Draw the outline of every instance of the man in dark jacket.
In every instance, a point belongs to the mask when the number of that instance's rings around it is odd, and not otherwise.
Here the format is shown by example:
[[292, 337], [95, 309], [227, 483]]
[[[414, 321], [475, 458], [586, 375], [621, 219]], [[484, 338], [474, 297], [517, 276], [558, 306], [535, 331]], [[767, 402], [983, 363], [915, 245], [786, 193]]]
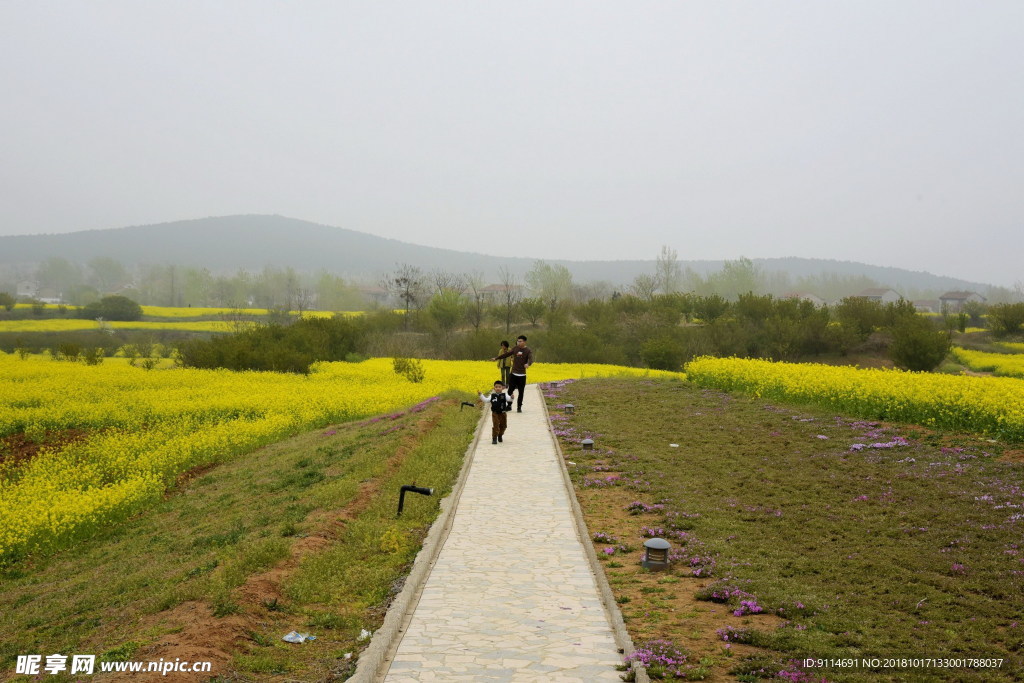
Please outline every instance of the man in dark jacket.
[[[508, 394], [510, 401], [515, 398], [517, 405], [517, 412], [522, 413], [523, 394], [526, 383], [526, 369], [532, 365], [532, 351], [526, 346], [527, 336], [521, 335], [517, 338], [516, 346], [507, 352], [490, 360], [495, 361], [510, 356], [514, 359], [510, 372]], [[514, 396], [518, 392], [518, 396]]]

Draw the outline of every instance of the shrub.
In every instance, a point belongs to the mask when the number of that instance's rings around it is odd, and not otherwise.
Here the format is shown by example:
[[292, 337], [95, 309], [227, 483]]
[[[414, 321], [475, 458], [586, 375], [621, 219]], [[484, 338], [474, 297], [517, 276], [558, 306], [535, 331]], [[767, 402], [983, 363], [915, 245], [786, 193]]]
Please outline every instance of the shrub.
[[421, 360], [402, 357], [397, 357], [393, 359], [393, 368], [395, 373], [403, 376], [411, 382], [416, 383], [422, 382], [425, 377], [425, 371]]
[[82, 352], [81, 357], [82, 361], [87, 365], [92, 366], [98, 365], [104, 361], [104, 352], [103, 348], [97, 347], [89, 347]]
[[205, 340], [193, 339], [182, 344], [179, 349], [180, 363], [187, 367], [210, 368], [220, 367], [235, 370], [252, 370], [307, 373], [311, 364], [318, 361], [344, 360], [355, 352], [362, 333], [357, 322], [342, 317], [301, 319], [288, 326], [274, 324], [254, 327], [237, 333]]
[[709, 323], [713, 322], [725, 314], [729, 309], [729, 303], [722, 297], [716, 294], [697, 298], [693, 300], [692, 305], [693, 314], [704, 322]]
[[866, 340], [875, 329], [880, 328], [885, 324], [886, 313], [884, 308], [880, 302], [860, 297], [846, 297], [834, 308], [835, 317], [844, 327], [853, 332], [860, 341]]
[[937, 330], [931, 322], [919, 315], [903, 319], [892, 328], [893, 339], [889, 349], [890, 357], [899, 368], [915, 371], [930, 371], [939, 366], [949, 353], [951, 346], [949, 335], [944, 331]]
[[989, 319], [993, 332], [997, 336], [1005, 336], [1015, 333], [1020, 330], [1022, 324], [1024, 324], [1024, 303], [1016, 303], [1014, 304], [1002, 304], [991, 306], [989, 310]]
[[94, 319], [101, 318], [105, 320], [120, 321], [138, 321], [142, 316], [142, 310], [140, 305], [134, 301], [126, 297], [118, 295], [105, 296], [99, 301], [88, 304], [79, 310], [79, 317], [87, 319]]
[[641, 358], [648, 367], [655, 369], [674, 371], [680, 371], [684, 358], [684, 349], [677, 339], [670, 336], [666, 335], [649, 340], [642, 345]]
[[55, 360], [65, 360], [73, 362], [77, 361], [81, 352], [81, 347], [77, 344], [69, 342], [65, 342], [58, 345], [56, 349], [51, 352]]

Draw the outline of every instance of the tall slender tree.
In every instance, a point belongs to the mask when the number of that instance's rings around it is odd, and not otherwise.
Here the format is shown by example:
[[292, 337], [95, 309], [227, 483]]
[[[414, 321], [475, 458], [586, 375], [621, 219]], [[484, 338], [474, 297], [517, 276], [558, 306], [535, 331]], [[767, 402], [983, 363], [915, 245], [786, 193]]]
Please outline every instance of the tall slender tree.
[[656, 261], [654, 278], [657, 289], [666, 294], [672, 294], [680, 290], [682, 283], [682, 272], [676, 250], [664, 244]]

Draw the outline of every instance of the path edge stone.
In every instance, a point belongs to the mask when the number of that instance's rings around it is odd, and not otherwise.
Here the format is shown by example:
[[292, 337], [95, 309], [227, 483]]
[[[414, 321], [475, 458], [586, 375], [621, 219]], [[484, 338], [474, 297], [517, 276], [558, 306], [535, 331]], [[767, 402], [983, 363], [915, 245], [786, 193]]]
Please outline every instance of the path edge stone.
[[489, 411], [484, 411], [479, 421], [473, 438], [467, 448], [459, 476], [450, 494], [440, 501], [440, 512], [432, 524], [414, 561], [413, 566], [400, 592], [389, 606], [383, 623], [372, 636], [370, 644], [358, 658], [356, 671], [348, 680], [354, 683], [370, 683], [374, 681], [382, 681], [401, 642], [406, 627], [418, 602], [427, 579], [438, 557], [450, 530], [459, 501], [469, 475], [475, 451], [484, 429]]
[[[575, 490], [566, 465], [566, 460], [557, 437], [553, 433], [546, 399], [542, 388], [538, 385], [540, 401], [544, 411], [548, 434], [553, 442], [563, 480], [572, 511], [576, 531], [589, 563], [603, 603], [611, 622], [614, 638], [624, 657], [631, 655], [636, 649], [625, 626], [623, 618], [602, 566], [596, 555]], [[650, 683], [650, 679], [644, 667], [635, 661], [632, 668], [636, 683]]]

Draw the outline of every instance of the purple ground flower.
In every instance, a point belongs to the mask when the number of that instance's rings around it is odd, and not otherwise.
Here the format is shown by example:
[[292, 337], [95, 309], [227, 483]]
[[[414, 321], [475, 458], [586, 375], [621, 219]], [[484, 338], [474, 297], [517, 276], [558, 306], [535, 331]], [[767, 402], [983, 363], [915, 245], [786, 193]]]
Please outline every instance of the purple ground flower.
[[665, 506], [659, 503], [653, 504], [647, 504], [640, 501], [635, 501], [627, 505], [624, 509], [632, 514], [637, 514], [655, 512], [660, 512], [664, 510]]
[[755, 596], [747, 592], [736, 586], [721, 581], [698, 592], [697, 599], [710, 601], [722, 604], [726, 604], [732, 602], [737, 599], [747, 599], [756, 601]]
[[743, 616], [749, 614], [755, 614], [763, 612], [763, 608], [757, 603], [756, 598], [746, 600], [741, 600], [739, 608], [733, 611], [734, 616]]
[[687, 674], [687, 668], [688, 654], [674, 645], [670, 640], [651, 640], [623, 659], [627, 665], [636, 662], [645, 668], [652, 677], [675, 678], [685, 678]]
[[750, 643], [752, 635], [751, 630], [744, 628], [735, 628], [731, 626], [727, 626], [716, 630], [716, 634], [724, 641], [732, 643]]
[[610, 475], [603, 478], [584, 478], [580, 484], [582, 488], [589, 488], [594, 487], [599, 488], [613, 486], [617, 484], [621, 481], [621, 477], [617, 475]]
[[818, 677], [801, 669], [796, 661], [792, 661], [785, 669], [781, 670], [776, 673], [777, 678], [796, 683], [827, 683], [827, 679]]

